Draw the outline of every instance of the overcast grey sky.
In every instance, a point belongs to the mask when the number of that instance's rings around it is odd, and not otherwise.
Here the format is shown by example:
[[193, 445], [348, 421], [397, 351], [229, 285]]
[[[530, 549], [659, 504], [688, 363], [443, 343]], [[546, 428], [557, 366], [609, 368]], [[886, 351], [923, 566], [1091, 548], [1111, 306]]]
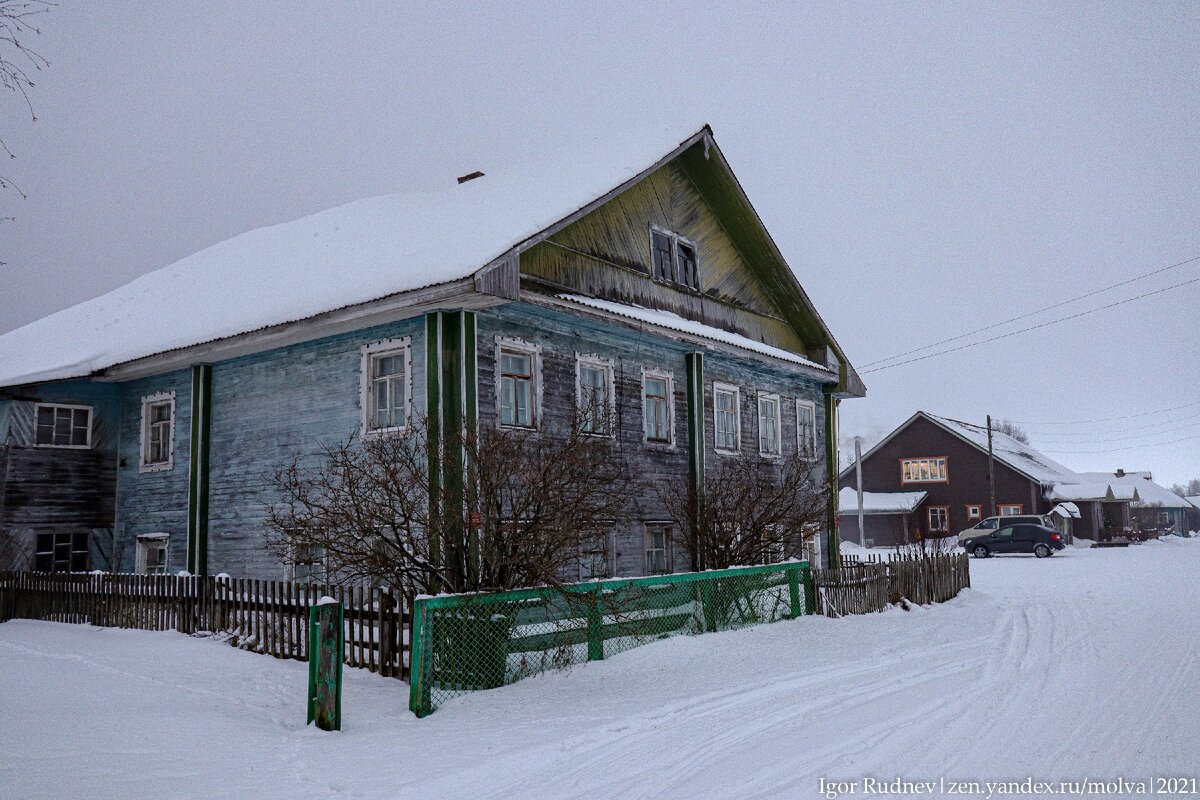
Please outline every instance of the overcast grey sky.
[[[4, 168], [30, 196], [0, 195], [0, 216], [17, 215], [0, 233], [0, 332], [95, 295], [225, 238], [365, 196], [442, 184], [455, 175], [558, 145], [579, 134], [666, 119], [707, 121], [761, 215], [851, 359], [858, 366], [1200, 254], [1200, 4], [586, 4], [424, 6], [405, 3], [82, 3], [64, 0], [40, 22], [44, 35], [32, 42], [51, 62], [34, 91], [37, 124], [12, 97], [0, 96], [0, 129], [18, 158]], [[865, 375], [870, 397], [843, 404], [843, 433], [878, 438], [918, 409], [981, 423], [986, 414], [1030, 422], [1036, 444], [1077, 470], [1151, 469], [1163, 483], [1200, 476], [1200, 283], [1134, 303], [949, 355]], [[1032, 318], [1035, 323], [1200, 276], [1198, 263]], [[1062, 426], [1048, 423], [1117, 417], [1192, 403], [1191, 407], [1119, 421]]]

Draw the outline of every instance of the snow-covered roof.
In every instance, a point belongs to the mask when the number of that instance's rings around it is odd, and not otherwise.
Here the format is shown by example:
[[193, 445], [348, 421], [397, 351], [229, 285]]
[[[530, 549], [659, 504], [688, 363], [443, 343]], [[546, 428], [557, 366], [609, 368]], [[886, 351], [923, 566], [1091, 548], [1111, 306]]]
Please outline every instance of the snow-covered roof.
[[[915, 510], [926, 498], [928, 493], [924, 491], [898, 493], [863, 492], [863, 509], [865, 514], [906, 513]], [[846, 487], [839, 491], [839, 513], [846, 514], [858, 513], [858, 494], [856, 488]]]
[[1136, 491], [1140, 499], [1133, 504], [1137, 506], [1160, 505], [1164, 508], [1188, 508], [1192, 505], [1184, 498], [1153, 482], [1149, 472], [1127, 472], [1120, 476], [1113, 473], [1089, 472], [1081, 474], [1085, 479], [1108, 482], [1116, 490], [1120, 487]]
[[[669, 132], [653, 126], [640, 126], [617, 137], [599, 136], [509, 167], [472, 163], [447, 173], [443, 190], [393, 194], [361, 200], [289, 222], [254, 230], [210, 247], [109, 292], [0, 336], [0, 387], [74, 377], [144, 357], [302, 319], [384, 297], [466, 278], [527, 240], [652, 167], [705, 129], [699, 126]], [[487, 175], [458, 185], [455, 174], [480, 167]]]
[[1137, 487], [1117, 484], [1101, 479], [1086, 480], [1084, 475], [1079, 475], [1079, 480], [1074, 482], [1064, 482], [1055, 484], [1046, 491], [1047, 499], [1053, 501], [1091, 501], [1095, 500], [1120, 501], [1135, 501], [1139, 499]]
[[1081, 513], [1076, 504], [1072, 502], [1060, 502], [1051, 510], [1050, 514], [1056, 514], [1062, 517], [1069, 518], [1081, 518]]
[[[1044, 455], [1029, 445], [1025, 444], [1006, 434], [992, 430], [992, 450], [995, 458], [1044, 485], [1081, 482], [1078, 473]], [[947, 418], [926, 414], [930, 418], [984, 450], [988, 448], [988, 435], [986, 427]]]
[[833, 374], [833, 370], [789, 351], [763, 343], [745, 336], [687, 319], [671, 312], [571, 294], [561, 294], [558, 298], [574, 303], [615, 314], [659, 327], [730, 345]]
[[1200, 494], [1195, 496], [1190, 496], [1184, 497], [1188, 502], [1197, 509], [1200, 509]]

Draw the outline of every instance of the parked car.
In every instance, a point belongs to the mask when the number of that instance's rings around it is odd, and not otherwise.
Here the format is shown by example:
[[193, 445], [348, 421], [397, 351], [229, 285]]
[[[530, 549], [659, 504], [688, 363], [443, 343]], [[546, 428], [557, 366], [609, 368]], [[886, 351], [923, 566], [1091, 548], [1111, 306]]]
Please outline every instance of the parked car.
[[995, 532], [989, 532], [967, 539], [961, 546], [978, 558], [985, 558], [998, 553], [1032, 553], [1039, 558], [1049, 557], [1056, 551], [1064, 549], [1065, 545], [1062, 536], [1057, 530], [1043, 525], [1027, 523], [1004, 524]]
[[1048, 527], [1054, 527], [1052, 521], [1048, 516], [1040, 515], [1009, 515], [1005, 516], [994, 516], [983, 519], [974, 526], [958, 533], [958, 540], [960, 544], [971, 538], [979, 536], [985, 533], [997, 530], [1003, 525], [1022, 523], [1028, 523]]

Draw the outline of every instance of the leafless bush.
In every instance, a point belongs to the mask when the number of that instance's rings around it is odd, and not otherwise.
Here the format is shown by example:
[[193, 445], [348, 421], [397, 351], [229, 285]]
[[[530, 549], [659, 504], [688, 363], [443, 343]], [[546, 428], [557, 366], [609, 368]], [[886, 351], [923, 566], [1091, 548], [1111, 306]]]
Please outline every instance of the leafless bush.
[[[537, 585], [559, 585], [567, 571], [578, 562], [582, 550], [627, 517], [629, 478], [611, 439], [582, 433], [577, 425], [560, 434], [488, 427], [455, 435], [455, 447], [431, 448], [428, 424], [418, 420], [402, 432], [350, 439], [324, 448], [317, 463], [309, 467], [298, 455], [276, 474], [274, 482], [281, 499], [270, 508], [271, 548], [287, 562], [322, 552], [331, 576], [341, 580], [364, 580], [420, 593], [498, 590]], [[430, 460], [441, 466], [431, 482]]]
[[[32, 77], [33, 73], [49, 66], [49, 62], [26, 44], [29, 36], [41, 34], [36, 26], [37, 16], [47, 13], [54, 4], [43, 0], [0, 0], [0, 87], [20, 96], [29, 113], [32, 120], [37, 121], [28, 91], [35, 86]], [[0, 189], [13, 188], [24, 198], [26, 194], [7, 177], [0, 175]], [[16, 157], [0, 136], [0, 151], [12, 159]], [[4, 216], [1, 220], [12, 219]]]
[[678, 481], [662, 481], [654, 485], [655, 492], [677, 527], [679, 542], [691, 555], [693, 569], [715, 569], [777, 561], [800, 556], [804, 541], [823, 528], [826, 517], [828, 487], [817, 483], [814, 477], [817, 462], [798, 453], [777, 460], [748, 455], [723, 457], [715, 474], [709, 474], [704, 493], [697, 498], [690, 487]]

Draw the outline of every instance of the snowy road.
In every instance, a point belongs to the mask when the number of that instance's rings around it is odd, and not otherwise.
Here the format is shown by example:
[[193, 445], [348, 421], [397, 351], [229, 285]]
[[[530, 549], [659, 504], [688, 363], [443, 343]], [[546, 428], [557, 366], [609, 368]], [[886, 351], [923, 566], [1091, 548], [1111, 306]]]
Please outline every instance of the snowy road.
[[1150, 782], [1156, 776], [1200, 777], [1200, 540], [1174, 540], [1121, 550], [1069, 550], [1047, 561], [1017, 556], [972, 562], [973, 589], [946, 606], [833, 621], [812, 618], [726, 634], [669, 640], [590, 665], [449, 703], [424, 721], [409, 716], [403, 684], [348, 669], [344, 732], [324, 735], [303, 725], [306, 667], [176, 635], [14, 621], [0, 627], [0, 796], [19, 798], [408, 798], [560, 798], [564, 797], [817, 798], [820, 778], [850, 780], [1119, 779]]

